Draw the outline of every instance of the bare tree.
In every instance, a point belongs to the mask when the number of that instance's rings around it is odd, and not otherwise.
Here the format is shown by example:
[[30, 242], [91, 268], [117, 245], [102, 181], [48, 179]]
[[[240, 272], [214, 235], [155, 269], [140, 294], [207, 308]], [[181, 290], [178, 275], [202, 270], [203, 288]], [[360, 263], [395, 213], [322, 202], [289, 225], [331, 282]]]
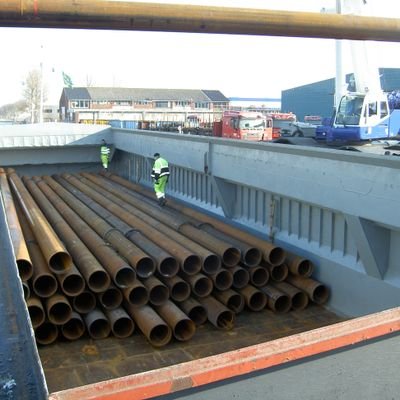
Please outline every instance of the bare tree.
[[[29, 72], [26, 79], [23, 83], [24, 87], [23, 91], [23, 95], [26, 101], [30, 105], [31, 113], [31, 122], [33, 123], [39, 121], [40, 111], [41, 106], [43, 106], [43, 102], [46, 101], [46, 90], [43, 83], [42, 86], [42, 75], [40, 70], [35, 69]], [[41, 95], [43, 92], [43, 97], [41, 102]]]
[[26, 101], [24, 100], [20, 100], [16, 102], [4, 105], [0, 107], [0, 118], [3, 118], [15, 120], [17, 119], [19, 115], [23, 114], [27, 110], [28, 106]]

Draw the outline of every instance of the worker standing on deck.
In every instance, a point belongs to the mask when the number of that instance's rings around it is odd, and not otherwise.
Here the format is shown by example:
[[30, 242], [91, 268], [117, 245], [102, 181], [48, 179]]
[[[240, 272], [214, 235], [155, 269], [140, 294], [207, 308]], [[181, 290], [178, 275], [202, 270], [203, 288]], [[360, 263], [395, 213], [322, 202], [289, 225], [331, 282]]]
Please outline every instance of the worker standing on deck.
[[107, 170], [108, 168], [109, 159], [110, 155], [110, 147], [109, 147], [104, 139], [102, 139], [102, 143], [100, 151], [100, 155], [102, 164], [104, 169]]
[[165, 197], [165, 190], [168, 180], [170, 172], [168, 162], [164, 158], [160, 157], [160, 153], [154, 153], [154, 163], [151, 175], [154, 181], [154, 190], [160, 206], [164, 206], [166, 202]]

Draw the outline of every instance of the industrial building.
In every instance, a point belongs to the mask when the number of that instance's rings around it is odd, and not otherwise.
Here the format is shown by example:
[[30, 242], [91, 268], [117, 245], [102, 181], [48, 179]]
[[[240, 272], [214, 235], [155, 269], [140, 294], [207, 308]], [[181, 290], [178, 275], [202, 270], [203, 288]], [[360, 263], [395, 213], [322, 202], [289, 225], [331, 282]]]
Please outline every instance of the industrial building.
[[[305, 116], [310, 115], [318, 115], [322, 117], [330, 117], [334, 110], [335, 78], [312, 83], [282, 91], [282, 111], [287, 112], [292, 112], [297, 115], [298, 121], [303, 121]], [[384, 92], [389, 92], [400, 88], [400, 68], [380, 68], [379, 71], [381, 79], [381, 86]], [[353, 74], [346, 74], [346, 82], [350, 85], [352, 84]], [[306, 97], [307, 101], [303, 101]]]

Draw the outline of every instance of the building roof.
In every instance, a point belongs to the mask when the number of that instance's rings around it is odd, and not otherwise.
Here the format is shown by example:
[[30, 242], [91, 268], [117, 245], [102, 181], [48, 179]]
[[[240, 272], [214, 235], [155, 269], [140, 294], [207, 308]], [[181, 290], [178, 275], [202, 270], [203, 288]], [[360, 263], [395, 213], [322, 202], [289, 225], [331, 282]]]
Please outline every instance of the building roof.
[[104, 101], [108, 100], [121, 101], [141, 101], [145, 100], [154, 101], [182, 101], [205, 102], [214, 102], [218, 101], [229, 102], [229, 99], [224, 96], [220, 91], [216, 90], [184, 89], [157, 89], [135, 88], [96, 87], [79, 87], [75, 88], [64, 88], [65, 95], [70, 100], [85, 100]]

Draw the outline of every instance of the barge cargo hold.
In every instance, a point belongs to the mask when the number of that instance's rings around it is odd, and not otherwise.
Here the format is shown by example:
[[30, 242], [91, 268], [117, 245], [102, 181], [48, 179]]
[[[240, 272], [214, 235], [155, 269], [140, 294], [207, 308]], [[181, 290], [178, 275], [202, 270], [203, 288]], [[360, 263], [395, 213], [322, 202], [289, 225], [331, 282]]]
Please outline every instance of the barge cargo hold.
[[[400, 218], [394, 211], [399, 206], [400, 186], [398, 179], [399, 159], [380, 156], [342, 152], [335, 150], [186, 136], [168, 133], [137, 131], [104, 127], [47, 124], [30, 127], [4, 127], [0, 136], [0, 155], [5, 169], [12, 168], [22, 177], [83, 173], [86, 177], [100, 171], [99, 150], [102, 138], [112, 145], [111, 173], [105, 179], [121, 176], [128, 190], [137, 189], [151, 194], [152, 153], [159, 151], [170, 161], [171, 175], [168, 191], [169, 202], [165, 212], [187, 206], [185, 212], [193, 218], [204, 215], [204, 221], [222, 223], [225, 229], [239, 229], [257, 240], [262, 239], [311, 261], [315, 266], [313, 277], [330, 288], [330, 297], [324, 306], [312, 304], [305, 309], [277, 315], [268, 309], [258, 312], [245, 311], [237, 315], [235, 327], [231, 331], [218, 330], [209, 324], [197, 328], [196, 334], [187, 342], [174, 341], [161, 348], [153, 348], [138, 331], [128, 338], [93, 340], [86, 335], [74, 342], [60, 340], [47, 346], [35, 346], [33, 332], [23, 300], [23, 288], [19, 282], [3, 206], [1, 222], [2, 253], [6, 255], [1, 273], [2, 290], [0, 294], [2, 318], [14, 317], [16, 329], [2, 329], [1, 352], [8, 355], [1, 359], [2, 393], [3, 398], [36, 399], [46, 398], [48, 390], [52, 399], [127, 398], [150, 398], [161, 395], [173, 398], [221, 398], [221, 390], [231, 397], [246, 396], [243, 385], [257, 398], [265, 398], [263, 390], [272, 391], [276, 399], [290, 399], [301, 390], [301, 398], [334, 398], [335, 393], [340, 393], [340, 398], [395, 398], [400, 385], [397, 380], [388, 380], [391, 375], [383, 365], [388, 362], [393, 372], [400, 364], [395, 356], [399, 340], [400, 320], [399, 247]], [[361, 384], [375, 375], [374, 386]], [[3, 343], [16, 343], [12, 349]]]

